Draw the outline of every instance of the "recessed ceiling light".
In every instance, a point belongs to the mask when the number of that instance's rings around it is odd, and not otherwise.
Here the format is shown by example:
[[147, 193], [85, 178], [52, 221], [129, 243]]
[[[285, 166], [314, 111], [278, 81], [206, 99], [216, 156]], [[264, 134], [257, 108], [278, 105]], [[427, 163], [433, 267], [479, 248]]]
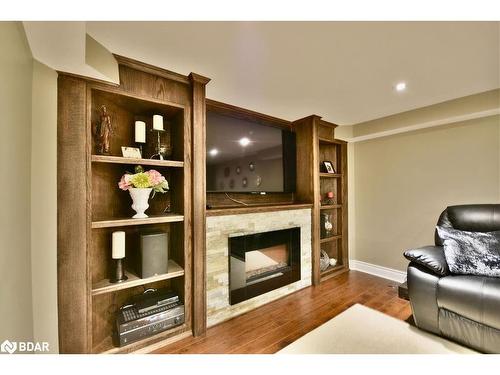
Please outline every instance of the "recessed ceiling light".
[[244, 137], [239, 140], [240, 145], [244, 147], [250, 144], [250, 139], [246, 137]]
[[218, 153], [219, 152], [217, 148], [216, 150], [215, 148], [211, 150], [210, 149], [209, 154], [212, 156], [216, 156]]
[[406, 83], [404, 82], [401, 82], [397, 83], [395, 87], [396, 91], [401, 92], [406, 90]]

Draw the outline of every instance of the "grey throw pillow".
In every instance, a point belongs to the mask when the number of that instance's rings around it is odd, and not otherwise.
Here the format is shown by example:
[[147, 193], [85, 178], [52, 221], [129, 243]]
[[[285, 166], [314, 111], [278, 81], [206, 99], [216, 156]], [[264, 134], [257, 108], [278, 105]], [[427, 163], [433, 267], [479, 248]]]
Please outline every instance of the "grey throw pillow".
[[466, 274], [495, 277], [500, 277], [500, 231], [484, 233], [480, 232], [470, 232], [437, 226], [436, 228], [440, 237], [444, 242], [444, 249], [445, 257], [451, 273], [460, 274]]

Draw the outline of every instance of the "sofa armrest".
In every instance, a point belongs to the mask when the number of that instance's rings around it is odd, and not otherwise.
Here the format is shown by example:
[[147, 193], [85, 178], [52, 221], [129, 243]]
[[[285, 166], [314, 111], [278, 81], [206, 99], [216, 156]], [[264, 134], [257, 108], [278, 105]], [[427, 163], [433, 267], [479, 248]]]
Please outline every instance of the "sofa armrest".
[[420, 265], [428, 269], [438, 276], [447, 276], [450, 272], [446, 260], [444, 253], [444, 250], [442, 246], [427, 246], [419, 248], [406, 250], [403, 254], [407, 259]]

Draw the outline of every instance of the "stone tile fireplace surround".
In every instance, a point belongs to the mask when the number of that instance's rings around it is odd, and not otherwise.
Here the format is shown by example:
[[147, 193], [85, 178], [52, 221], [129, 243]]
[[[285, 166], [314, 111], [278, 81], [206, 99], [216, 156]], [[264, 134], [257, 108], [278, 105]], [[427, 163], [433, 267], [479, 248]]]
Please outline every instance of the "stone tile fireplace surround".
[[[298, 209], [296, 210], [283, 210], [267, 212], [232, 215], [212, 216], [207, 217], [207, 255], [206, 259], [207, 285], [207, 323], [208, 327], [229, 319], [305, 287], [311, 285], [311, 209]], [[300, 227], [301, 251], [301, 279], [295, 282], [234, 305], [230, 305], [229, 298], [229, 238], [231, 237], [291, 228]]]

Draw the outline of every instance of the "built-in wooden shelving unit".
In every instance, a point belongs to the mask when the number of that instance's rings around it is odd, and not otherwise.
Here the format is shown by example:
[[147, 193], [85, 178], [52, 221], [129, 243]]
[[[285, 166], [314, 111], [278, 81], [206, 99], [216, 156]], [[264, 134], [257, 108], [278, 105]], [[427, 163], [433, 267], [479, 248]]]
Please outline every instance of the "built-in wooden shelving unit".
[[[311, 201], [313, 205], [312, 212], [312, 260], [313, 266], [312, 274], [313, 284], [317, 285], [322, 281], [349, 269], [348, 258], [347, 203], [347, 142], [335, 139], [335, 125], [322, 120], [319, 116], [314, 115], [296, 121], [292, 124], [297, 136], [297, 187], [296, 198], [305, 201]], [[320, 271], [320, 259], [322, 249], [329, 257], [337, 260], [337, 264]], [[332, 163], [336, 173], [327, 173], [320, 168], [323, 161], [328, 161]], [[324, 232], [324, 214], [327, 214], [333, 227], [330, 233]], [[325, 202], [327, 192], [333, 192], [333, 198], [331, 202]]]
[[[204, 250], [193, 252], [194, 245], [205, 242], [205, 217], [204, 132], [194, 132], [193, 129], [205, 129], [205, 86], [209, 79], [195, 74], [184, 76], [121, 57], [117, 56], [120, 73], [120, 87], [61, 73], [58, 80], [58, 264], [59, 349], [61, 353], [118, 353], [135, 351], [144, 352], [149, 345], [169, 342], [191, 335], [199, 335], [206, 330]], [[177, 293], [185, 304], [185, 323], [181, 325], [121, 348], [117, 346], [113, 338], [116, 312], [134, 296], [149, 288], [168, 288]], [[149, 201], [148, 218], [133, 219], [132, 202], [129, 193], [118, 188], [118, 181], [125, 172], [132, 172], [138, 164], [146, 170], [154, 168], [167, 178], [170, 190], [165, 194], [157, 194]], [[164, 231], [169, 237], [169, 260], [167, 273], [141, 279], [136, 273], [140, 234], [150, 231]], [[114, 230], [125, 231], [126, 241], [125, 267], [128, 279], [120, 283], [109, 282], [113, 265], [111, 257], [111, 235]], [[113, 126], [109, 151], [105, 156], [97, 153], [95, 127], [100, 120], [101, 106], [106, 106]], [[145, 121], [147, 130], [142, 159], [126, 158], [121, 155], [121, 146], [137, 147], [134, 141], [134, 124], [136, 120]], [[157, 134], [152, 131], [152, 117], [155, 113], [164, 117], [165, 132], [161, 133], [161, 143], [168, 148], [169, 160], [149, 159], [155, 152]], [[193, 165], [193, 159], [203, 165]]]

